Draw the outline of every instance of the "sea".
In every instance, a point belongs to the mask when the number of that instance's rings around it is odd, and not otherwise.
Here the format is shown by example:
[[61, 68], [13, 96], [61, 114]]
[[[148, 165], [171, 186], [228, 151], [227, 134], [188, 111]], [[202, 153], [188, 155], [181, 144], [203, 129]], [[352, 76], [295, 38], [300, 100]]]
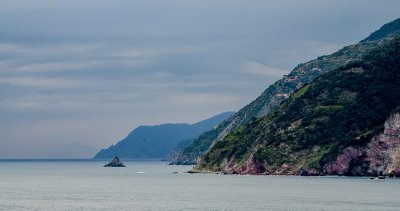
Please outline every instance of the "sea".
[[0, 160], [0, 210], [152, 210], [339, 210], [400, 210], [400, 179], [392, 178], [381, 180], [364, 177], [333, 177], [327, 176], [317, 177], [283, 176], [222, 175], [216, 174], [189, 174], [184, 172], [190, 170], [192, 166], [172, 166], [160, 161], [139, 161], [135, 160], [125, 161], [126, 168], [107, 168], [101, 167], [108, 161], [100, 160]]

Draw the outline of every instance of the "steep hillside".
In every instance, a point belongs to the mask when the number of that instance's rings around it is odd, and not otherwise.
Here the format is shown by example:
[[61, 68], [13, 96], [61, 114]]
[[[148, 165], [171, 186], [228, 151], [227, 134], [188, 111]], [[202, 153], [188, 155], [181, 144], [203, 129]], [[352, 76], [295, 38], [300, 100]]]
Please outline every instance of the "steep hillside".
[[190, 138], [192, 139], [188, 139], [180, 141], [177, 145], [175, 145], [169, 153], [163, 159], [163, 161], [171, 161], [181, 154], [183, 150], [194, 142], [195, 138]]
[[389, 34], [400, 34], [400, 18], [393, 21], [383, 25], [380, 29], [372, 33], [368, 37], [361, 41], [362, 42], [372, 41], [381, 39], [385, 37]]
[[389, 25], [391, 27], [383, 27], [372, 34], [379, 34], [379, 36], [372, 35], [364, 41], [357, 44], [345, 47], [330, 55], [318, 57], [317, 59], [301, 64], [296, 67], [287, 75], [270, 86], [255, 100], [240, 110], [234, 115], [221, 123], [218, 127], [199, 136], [192, 144], [187, 147], [173, 159], [172, 164], [195, 164], [200, 156], [204, 154], [217, 142], [221, 140], [228, 134], [234, 131], [243, 125], [250, 122], [256, 118], [264, 116], [273, 111], [296, 90], [323, 73], [327, 72], [349, 63], [360, 59], [362, 55], [387, 42], [393, 34], [400, 34], [400, 27], [398, 23], [400, 19], [394, 21], [385, 25]]
[[215, 144], [211, 150], [207, 153], [195, 169], [201, 171], [220, 171], [228, 173], [251, 174], [287, 174], [316, 175], [327, 174], [364, 175], [393, 175], [400, 176], [400, 44], [400, 37], [395, 37], [382, 46], [366, 54], [358, 61], [353, 62], [322, 75], [300, 89], [296, 92], [275, 111], [249, 124], [244, 125]]
[[217, 126], [221, 122], [233, 114], [233, 112], [226, 112], [221, 114], [220, 114], [213, 117], [191, 125], [186, 123], [178, 124], [165, 124], [153, 126], [141, 126], [135, 129], [124, 139], [116, 144], [111, 146], [107, 149], [103, 149], [95, 155], [94, 159], [112, 158], [118, 155], [119, 157], [124, 158], [158, 159], [163, 158], [173, 149], [173, 147], [183, 140], [189, 139], [193, 139], [200, 134]]

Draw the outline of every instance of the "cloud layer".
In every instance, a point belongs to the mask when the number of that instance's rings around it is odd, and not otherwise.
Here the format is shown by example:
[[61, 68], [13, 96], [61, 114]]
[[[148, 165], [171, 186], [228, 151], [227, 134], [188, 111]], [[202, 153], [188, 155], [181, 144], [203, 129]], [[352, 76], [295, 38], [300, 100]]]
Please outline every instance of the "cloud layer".
[[[195, 122], [221, 112], [240, 109], [260, 94], [267, 86], [287, 73], [297, 64], [334, 51], [347, 44], [355, 43], [383, 24], [397, 18], [400, 3], [394, 0], [380, 1], [325, 1], [309, 0], [300, 2], [255, 0], [249, 1], [185, 1], [181, 0], [163, 1], [121, 1], [117, 2], [96, 0], [83, 1], [71, 0], [54, 1], [50, 0], [34, 1], [0, 1], [0, 135], [0, 158], [54, 158], [89, 157], [98, 150], [116, 142], [138, 125], [171, 122]], [[67, 154], [66, 148], [80, 153]]]

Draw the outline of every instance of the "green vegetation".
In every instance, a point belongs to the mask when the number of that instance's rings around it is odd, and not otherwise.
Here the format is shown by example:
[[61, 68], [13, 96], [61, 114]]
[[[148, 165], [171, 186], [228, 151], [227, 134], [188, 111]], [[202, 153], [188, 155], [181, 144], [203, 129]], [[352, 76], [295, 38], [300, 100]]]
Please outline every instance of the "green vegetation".
[[309, 86], [310, 85], [307, 85], [303, 87], [294, 93], [293, 96], [295, 98], [297, 98], [301, 96], [308, 90]]
[[[357, 44], [345, 47], [330, 55], [322, 56], [308, 62], [299, 65], [293, 69], [289, 75], [271, 85], [255, 100], [240, 110], [230, 118], [222, 123], [216, 128], [198, 137], [191, 145], [184, 149], [181, 155], [172, 163], [179, 164], [194, 164], [198, 158], [206, 153], [213, 144], [223, 139], [226, 135], [231, 133], [243, 125], [248, 124], [258, 118], [265, 116], [279, 108], [282, 102], [287, 99], [278, 96], [278, 94], [290, 94], [295, 93], [295, 97], [299, 97], [303, 95], [307, 92], [308, 87], [298, 90], [301, 87], [311, 82], [317, 77], [323, 74], [355, 61], [360, 60], [362, 56], [380, 46], [382, 46], [394, 39], [394, 35], [400, 33], [400, 19], [387, 24], [367, 38], [368, 42], [363, 41]], [[342, 90], [341, 95], [335, 104], [326, 102], [320, 106], [339, 105], [345, 105], [349, 102], [352, 102], [356, 96], [356, 93]], [[327, 115], [335, 111], [324, 111]], [[317, 129], [319, 124], [315, 123]], [[326, 118], [323, 120], [326, 122]], [[311, 124], [309, 127], [312, 128]]]
[[[355, 61], [320, 76], [294, 94], [276, 110], [268, 115], [246, 125], [216, 144], [204, 157], [204, 161], [197, 166], [198, 169], [223, 170], [222, 161], [234, 159], [235, 163], [241, 163], [251, 155], [266, 168], [271, 167], [279, 167], [284, 163], [301, 164], [321, 171], [324, 164], [335, 159], [340, 152], [347, 147], [367, 144], [375, 134], [382, 132], [384, 123], [389, 116], [400, 104], [400, 37], [390, 39], [388, 43], [364, 55], [359, 61]], [[287, 150], [281, 150], [279, 146], [287, 146]], [[361, 72], [348, 71], [362, 68]], [[315, 150], [316, 146], [320, 150]]]
[[343, 108], [345, 106], [341, 105], [319, 105], [318, 107], [317, 105], [317, 110], [320, 111], [335, 111]]
[[372, 33], [365, 39], [360, 42], [372, 41], [380, 39], [388, 35], [389, 34], [400, 34], [400, 18], [399, 18], [382, 26], [380, 29]]
[[308, 167], [316, 169], [319, 169], [320, 167], [320, 162], [323, 157], [327, 155], [327, 154], [330, 150], [329, 145], [328, 146], [324, 146], [326, 147], [319, 150], [315, 153], [313, 155], [309, 160], [307, 164], [307, 168]]
[[288, 157], [284, 154], [277, 148], [274, 146], [269, 146], [265, 148], [260, 150], [255, 153], [255, 158], [260, 161], [261, 161], [266, 164], [271, 166], [280, 167], [283, 163], [287, 161]]

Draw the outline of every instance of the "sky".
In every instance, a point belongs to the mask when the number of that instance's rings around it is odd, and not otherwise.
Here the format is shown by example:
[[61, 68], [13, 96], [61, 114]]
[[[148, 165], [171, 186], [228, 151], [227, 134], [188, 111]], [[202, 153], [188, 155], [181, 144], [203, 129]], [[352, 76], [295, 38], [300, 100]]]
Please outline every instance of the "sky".
[[335, 51], [346, 45], [356, 43], [384, 24], [399, 17], [400, 0], [334, 0], [330, 1], [310, 0], [299, 1], [279, 0], [205, 0], [199, 1], [177, 0], [123, 0], [117, 1], [89, 0], [0, 0], [0, 158], [90, 158], [99, 150], [119, 141], [137, 126], [182, 122], [193, 123], [226, 111], [236, 111], [249, 103], [271, 84], [289, 72], [298, 64]]

